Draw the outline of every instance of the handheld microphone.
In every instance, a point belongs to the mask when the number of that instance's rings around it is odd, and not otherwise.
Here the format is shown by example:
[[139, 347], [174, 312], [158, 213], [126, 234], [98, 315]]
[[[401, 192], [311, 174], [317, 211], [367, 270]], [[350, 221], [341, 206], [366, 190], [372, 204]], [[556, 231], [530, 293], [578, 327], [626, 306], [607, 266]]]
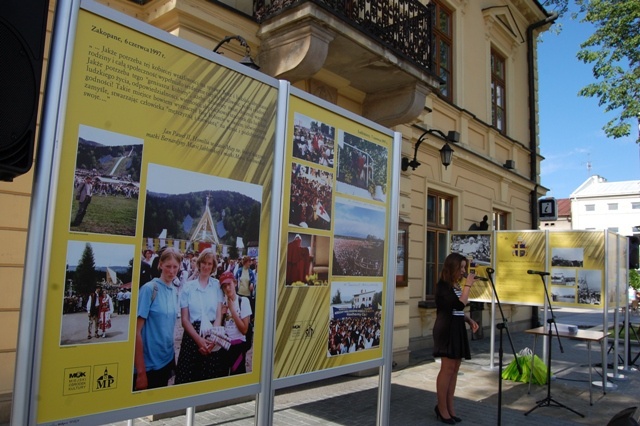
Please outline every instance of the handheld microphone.
[[532, 270], [528, 270], [527, 273], [528, 274], [537, 274], [541, 276], [547, 276], [551, 274], [549, 272], [539, 271]]
[[486, 272], [491, 275], [492, 274], [496, 271], [494, 269], [489, 267], [490, 268], [486, 268]]
[[488, 281], [488, 278], [477, 276], [475, 276], [474, 279], [476, 281]]

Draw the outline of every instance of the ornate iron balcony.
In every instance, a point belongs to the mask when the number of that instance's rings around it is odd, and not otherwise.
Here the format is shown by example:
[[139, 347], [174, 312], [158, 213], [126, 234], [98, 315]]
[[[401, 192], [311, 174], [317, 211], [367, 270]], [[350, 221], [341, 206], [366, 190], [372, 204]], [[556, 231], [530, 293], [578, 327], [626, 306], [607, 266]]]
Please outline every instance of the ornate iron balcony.
[[370, 37], [378, 40], [387, 47], [418, 66], [428, 70], [432, 70], [432, 31], [434, 20], [434, 8], [432, 3], [426, 6], [417, 0], [255, 0], [255, 12], [254, 17], [258, 22], [262, 22], [301, 4], [310, 2], [324, 9]]

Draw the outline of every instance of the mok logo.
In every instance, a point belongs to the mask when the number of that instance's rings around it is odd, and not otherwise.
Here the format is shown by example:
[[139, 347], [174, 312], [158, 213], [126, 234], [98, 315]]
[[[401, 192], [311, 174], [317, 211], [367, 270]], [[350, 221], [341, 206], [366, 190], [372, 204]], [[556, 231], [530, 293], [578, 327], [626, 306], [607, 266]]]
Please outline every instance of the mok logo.
[[64, 382], [63, 395], [70, 395], [90, 392], [91, 386], [91, 380], [90, 376], [91, 368], [90, 366], [81, 366], [77, 367], [66, 368], [64, 371]]

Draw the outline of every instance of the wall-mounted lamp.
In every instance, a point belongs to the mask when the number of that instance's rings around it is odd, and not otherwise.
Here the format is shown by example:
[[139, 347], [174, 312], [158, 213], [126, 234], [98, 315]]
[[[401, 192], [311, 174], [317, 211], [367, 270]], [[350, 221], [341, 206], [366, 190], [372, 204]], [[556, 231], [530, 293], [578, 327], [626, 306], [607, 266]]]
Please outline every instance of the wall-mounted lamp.
[[513, 160], [506, 160], [505, 164], [503, 164], [503, 168], [504, 167], [507, 169], [511, 170], [515, 168], [515, 161]]
[[251, 57], [251, 51], [250, 47], [247, 42], [244, 38], [238, 35], [232, 36], [226, 36], [214, 47], [213, 52], [218, 54], [218, 49], [224, 44], [229, 42], [232, 40], [236, 40], [246, 49], [245, 56], [238, 62], [243, 65], [247, 66], [255, 70], [259, 70], [260, 68], [253, 60]]
[[423, 141], [427, 134], [437, 134], [446, 141], [445, 145], [440, 150], [441, 163], [447, 168], [451, 163], [454, 150], [450, 147], [449, 142], [456, 143], [460, 141], [460, 134], [455, 131], [450, 131], [445, 135], [442, 131], [435, 129], [428, 129], [418, 139], [415, 145], [414, 157], [411, 161], [407, 157], [402, 157], [401, 169], [406, 172], [410, 166], [414, 170], [422, 164], [417, 161], [418, 148]]

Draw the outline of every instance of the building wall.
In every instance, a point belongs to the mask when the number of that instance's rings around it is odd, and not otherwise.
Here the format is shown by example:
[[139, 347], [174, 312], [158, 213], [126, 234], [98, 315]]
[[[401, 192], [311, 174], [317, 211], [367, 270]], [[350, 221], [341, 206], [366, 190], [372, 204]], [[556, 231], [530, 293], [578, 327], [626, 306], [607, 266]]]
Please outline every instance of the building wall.
[[[426, 217], [426, 196], [430, 189], [454, 196], [453, 230], [464, 230], [495, 209], [507, 212], [509, 229], [532, 229], [530, 200], [532, 191], [542, 191], [530, 179], [526, 44], [520, 36], [532, 22], [542, 18], [533, 1], [517, 2], [517, 7], [507, 0], [491, 2], [504, 14], [509, 4], [511, 31], [507, 31], [494, 12], [483, 11], [488, 5], [481, 1], [451, 0], [446, 3], [454, 12], [454, 103], [450, 103], [433, 94], [428, 96], [422, 113], [414, 122], [398, 125], [393, 129], [403, 134], [403, 155], [413, 157], [413, 144], [422, 132], [415, 124], [444, 131], [455, 130], [461, 133], [461, 143], [454, 145], [454, 163], [446, 169], [440, 163], [438, 151], [444, 143], [438, 138], [428, 138], [418, 152], [419, 168], [401, 173], [400, 213], [403, 220], [410, 222], [408, 262], [409, 286], [397, 288], [394, 321], [394, 355], [402, 363], [408, 361], [409, 349], [429, 345], [436, 310], [417, 307], [425, 297]], [[24, 258], [33, 172], [10, 183], [0, 183], [0, 236], [5, 243], [0, 250], [0, 272], [3, 277], [1, 284], [0, 319], [4, 326], [0, 332], [0, 421], [8, 420], [13, 381]], [[246, 38], [254, 51], [258, 51], [257, 24], [240, 14], [205, 0], [152, 0], [143, 7], [129, 0], [98, 0], [103, 4], [210, 49], [226, 35], [239, 34]], [[362, 114], [365, 94], [350, 87], [337, 76], [322, 70], [309, 79], [291, 82], [297, 87], [328, 100], [357, 114]], [[507, 58], [507, 136], [503, 135], [489, 125], [491, 121], [489, 52], [493, 46]], [[530, 316], [530, 307], [506, 306], [505, 311], [511, 324], [525, 324]], [[224, 2], [246, 13], [250, 10], [246, 1]], [[230, 58], [239, 59], [243, 51], [230, 49], [227, 54]], [[514, 160], [517, 166], [512, 171], [503, 167], [505, 160]], [[484, 310], [484, 325], [488, 328], [488, 311]], [[51, 12], [57, 2], [51, 0]]]
[[[431, 345], [431, 332], [435, 318], [435, 310], [418, 306], [425, 299], [426, 285], [425, 273], [426, 243], [426, 200], [429, 189], [453, 197], [453, 231], [467, 230], [472, 222], [479, 222], [484, 214], [490, 215], [495, 209], [508, 212], [508, 229], [535, 229], [531, 222], [531, 193], [535, 188], [529, 177], [530, 166], [527, 76], [527, 51], [524, 39], [505, 32], [496, 21], [497, 17], [482, 10], [488, 6], [483, 2], [468, 2], [452, 1], [448, 4], [454, 11], [455, 55], [454, 106], [433, 94], [428, 97], [424, 113], [417, 121], [428, 127], [444, 131], [455, 130], [461, 133], [461, 141], [453, 146], [454, 154], [453, 164], [447, 168], [441, 165], [438, 151], [445, 142], [434, 138], [421, 145], [418, 160], [422, 165], [414, 171], [410, 169], [402, 174], [400, 212], [403, 219], [411, 223], [409, 230], [409, 289], [406, 301], [397, 291], [396, 298], [409, 304], [409, 348], [427, 347]], [[492, 47], [498, 50], [506, 57], [507, 75], [507, 136], [503, 135], [491, 126], [491, 93], [490, 52]], [[530, 326], [531, 308], [511, 306], [506, 311], [509, 321], [523, 328]], [[406, 127], [397, 128], [410, 142], [403, 145], [404, 156], [412, 155], [411, 145], [421, 134], [420, 130]], [[516, 8], [511, 7], [517, 28], [524, 35], [529, 24]], [[517, 164], [515, 170], [507, 170], [502, 166], [509, 158]], [[482, 314], [485, 328], [489, 327], [489, 312], [485, 309]], [[504, 7], [508, 2], [495, 2]]]
[[[640, 193], [633, 195], [612, 195], [596, 197], [582, 198], [573, 198], [571, 204], [573, 229], [588, 230], [600, 230], [611, 229], [615, 232], [622, 235], [629, 236], [634, 236], [633, 227], [640, 226], [640, 208], [632, 208], [640, 203]], [[617, 210], [610, 210], [610, 204], [617, 204]], [[593, 206], [593, 211], [587, 211], [587, 205]]]

